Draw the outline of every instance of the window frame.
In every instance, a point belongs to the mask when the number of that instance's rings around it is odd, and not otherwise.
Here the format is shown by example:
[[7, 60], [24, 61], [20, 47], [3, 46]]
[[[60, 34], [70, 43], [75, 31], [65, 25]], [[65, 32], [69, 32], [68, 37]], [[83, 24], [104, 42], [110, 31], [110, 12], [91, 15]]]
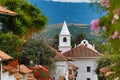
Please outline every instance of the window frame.
[[65, 36], [63, 39], [63, 42], [67, 42], [67, 38]]
[[87, 72], [91, 72], [91, 67], [89, 66], [87, 66]]
[[91, 78], [86, 78], [86, 80], [91, 80]]

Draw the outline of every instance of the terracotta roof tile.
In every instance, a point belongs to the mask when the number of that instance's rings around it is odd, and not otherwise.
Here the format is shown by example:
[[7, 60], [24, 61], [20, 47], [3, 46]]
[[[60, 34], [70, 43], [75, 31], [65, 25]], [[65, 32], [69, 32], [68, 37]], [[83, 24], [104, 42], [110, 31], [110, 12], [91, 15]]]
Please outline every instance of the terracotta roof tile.
[[3, 65], [3, 72], [8, 71], [9, 71], [9, 73], [10, 75], [16, 73], [20, 71], [16, 68], [12, 67], [8, 65]]
[[19, 72], [19, 70], [14, 68], [14, 69], [9, 70], [9, 74], [12, 75], [10, 74], [14, 74], [18, 72]]
[[22, 74], [18, 73], [17, 74], [16, 72], [15, 77], [17, 80], [19, 79], [22, 79], [23, 78]]
[[0, 12], [1, 14], [5, 14], [13, 16], [14, 16], [18, 14], [14, 12], [4, 8], [3, 6], [0, 6]]
[[20, 65], [20, 72], [25, 74], [28, 73], [32, 72], [32, 70], [28, 68], [24, 65]]
[[11, 57], [4, 52], [0, 50], [0, 58], [3, 60], [8, 60], [13, 58]]
[[100, 57], [100, 53], [93, 50], [83, 45], [79, 45], [81, 46], [78, 46], [62, 54], [67, 57], [75, 57], [73, 58], [77, 57], [76, 58], [89, 57]]
[[54, 51], [56, 55], [54, 59], [57, 61], [68, 61], [66, 60], [71, 61], [72, 61], [74, 60], [68, 57], [66, 57], [60, 53], [62, 52], [52, 47], [48, 46], [52, 51]]
[[28, 74], [27, 76], [27, 80], [37, 80], [34, 76], [33, 74]]
[[3, 66], [3, 72], [8, 71], [14, 68], [10, 66], [3, 65], [2, 68]]
[[[14, 74], [19, 72], [20, 70], [20, 73], [24, 73], [25, 74], [33, 72], [32, 71], [32, 70], [28, 68], [24, 65], [19, 65], [21, 66], [14, 67], [7, 65], [3, 65], [3, 72], [8, 71], [9, 71], [9, 74]], [[20, 67], [20, 68], [19, 69], [19, 67]]]

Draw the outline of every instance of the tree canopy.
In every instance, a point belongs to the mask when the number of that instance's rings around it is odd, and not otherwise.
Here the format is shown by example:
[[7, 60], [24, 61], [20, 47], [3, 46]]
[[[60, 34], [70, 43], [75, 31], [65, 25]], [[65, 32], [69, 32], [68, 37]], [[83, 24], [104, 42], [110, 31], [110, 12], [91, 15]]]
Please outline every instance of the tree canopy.
[[24, 43], [23, 48], [22, 55], [20, 59], [21, 59], [20, 62], [21, 63], [26, 65], [30, 65], [30, 61], [33, 61], [34, 66], [36, 64], [40, 65], [38, 64], [45, 65], [51, 65], [52, 63], [52, 57], [53, 59], [55, 55], [54, 52], [50, 51], [52, 50], [50, 49], [46, 46], [44, 42], [40, 41], [36, 41], [36, 40], [31, 39], [29, 40], [28, 41]]
[[47, 24], [47, 19], [42, 13], [39, 8], [38, 8], [35, 6], [34, 6], [31, 4], [26, 0], [1, 0], [0, 3], [2, 5], [6, 8], [15, 12], [19, 15], [15, 16], [17, 17], [11, 20], [8, 20], [7, 25], [8, 26], [7, 29], [11, 31], [15, 34], [20, 36], [29, 35], [30, 35], [34, 32], [44, 29], [46, 24]]
[[[91, 30], [92, 29], [93, 31], [97, 31], [98, 29], [102, 29], [102, 37], [106, 38], [103, 40], [105, 40], [103, 45], [105, 46], [104, 53], [106, 56], [107, 54], [107, 57], [103, 57], [105, 58], [101, 59], [101, 63], [100, 61], [99, 64], [103, 64], [104, 62], [104, 67], [109, 67], [111, 72], [114, 72], [114, 74], [110, 74], [108, 77], [108, 80], [112, 80], [118, 77], [120, 80], [120, 68], [119, 70], [120, 64], [120, 53], [119, 55], [120, 51], [120, 25], [120, 0], [101, 0], [100, 2], [101, 6], [99, 6], [106, 10], [107, 14], [104, 16], [96, 20], [93, 20], [91, 24], [92, 24]], [[99, 65], [100, 68], [102, 66], [103, 68], [103, 65]], [[110, 64], [107, 64], [108, 63]]]
[[20, 57], [23, 43], [23, 41], [18, 38], [18, 36], [8, 33], [6, 34], [1, 34], [0, 37], [0, 50], [4, 51], [5, 52], [14, 58], [14, 59]]

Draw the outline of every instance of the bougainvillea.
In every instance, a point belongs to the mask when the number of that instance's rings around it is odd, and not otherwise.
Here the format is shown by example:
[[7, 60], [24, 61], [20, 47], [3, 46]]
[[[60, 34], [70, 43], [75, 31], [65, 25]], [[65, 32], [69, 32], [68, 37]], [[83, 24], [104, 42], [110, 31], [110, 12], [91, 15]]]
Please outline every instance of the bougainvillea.
[[36, 66], [32, 69], [34, 73], [35, 78], [38, 80], [53, 80], [49, 77], [49, 73], [48, 69], [47, 69], [44, 67], [40, 65], [38, 65]]
[[[119, 42], [120, 38], [120, 17], [119, 19], [120, 15], [120, 5], [116, 4], [119, 3], [120, 3], [120, 0], [100, 0], [101, 6], [102, 8], [106, 9], [106, 15], [98, 19], [94, 20], [91, 21], [91, 30], [94, 30], [95, 31], [99, 29], [101, 29], [105, 32], [101, 35], [106, 37], [105, 41], [108, 42], [109, 42], [109, 46], [116, 46], [111, 48], [114, 50], [118, 50], [117, 51], [118, 54], [120, 51], [120, 46], [117, 45], [120, 44], [120, 40]], [[101, 27], [103, 28], [98, 28]]]
[[[106, 37], [104, 39], [104, 47], [105, 45], [104, 55], [107, 55], [105, 59], [105, 61], [109, 61], [110, 61], [110, 64], [109, 65], [107, 63], [107, 66], [105, 62], [104, 66], [105, 65], [104, 67], [107, 67], [108, 66], [108, 67], [112, 65], [114, 65], [114, 69], [110, 68], [112, 69], [110, 69], [112, 73], [113, 72], [116, 74], [109, 74], [109, 76], [107, 76], [107, 80], [115, 80], [115, 78], [119, 78], [116, 80], [119, 80], [120, 78], [120, 53], [119, 55], [120, 51], [120, 44], [119, 46], [120, 42], [120, 3], [119, 5], [120, 1], [120, 0], [100, 0], [100, 2], [101, 6], [99, 6], [103, 8], [104, 11], [106, 8], [106, 15], [102, 16], [104, 17], [99, 18], [99, 22], [98, 24], [100, 25], [95, 26], [95, 30], [96, 29], [99, 27], [103, 27], [99, 29], [102, 29], [103, 30], [102, 37]], [[106, 60], [109, 54], [110, 58], [111, 59], [109, 60]], [[100, 63], [104, 63], [104, 59], [103, 61]], [[90, 28], [93, 29], [93, 26]], [[99, 67], [102, 65], [97, 66]], [[113, 60], [111, 61], [110, 60]], [[109, 77], [111, 78], [108, 78]]]
[[109, 7], [109, 0], [101, 0], [101, 6]]
[[92, 26], [91, 25], [91, 30], [98, 30], [99, 23], [99, 19], [95, 19], [97, 20], [92, 20], [91, 24]]

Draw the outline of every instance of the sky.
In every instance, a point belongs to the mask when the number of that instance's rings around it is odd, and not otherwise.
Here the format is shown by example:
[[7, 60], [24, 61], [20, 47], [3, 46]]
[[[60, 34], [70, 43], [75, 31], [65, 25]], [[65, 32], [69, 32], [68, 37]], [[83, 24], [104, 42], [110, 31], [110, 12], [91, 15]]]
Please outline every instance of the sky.
[[[78, 3], [85, 2], [90, 3], [92, 1], [90, 0], [47, 0], [45, 1], [49, 1], [60, 2], [71, 2]], [[94, 1], [96, 0], [91, 0]]]

